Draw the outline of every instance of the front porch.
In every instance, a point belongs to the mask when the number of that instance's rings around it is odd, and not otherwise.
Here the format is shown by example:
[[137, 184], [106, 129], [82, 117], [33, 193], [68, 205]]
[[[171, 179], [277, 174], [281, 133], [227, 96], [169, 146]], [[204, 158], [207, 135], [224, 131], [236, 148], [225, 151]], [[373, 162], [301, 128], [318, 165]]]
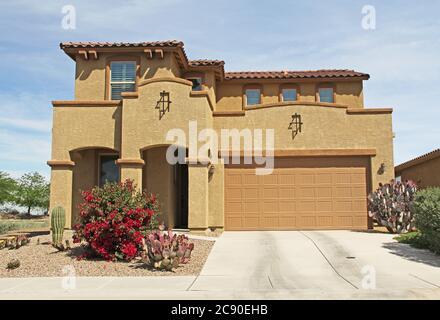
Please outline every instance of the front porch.
[[[218, 216], [218, 212], [223, 212], [223, 170], [216, 170], [215, 179], [209, 173], [209, 165], [199, 163], [185, 164], [169, 164], [166, 158], [167, 145], [145, 147], [140, 150], [138, 159], [122, 159], [118, 150], [99, 147], [82, 148], [70, 151], [70, 161], [48, 161], [52, 168], [51, 201], [51, 208], [62, 205], [66, 210], [66, 224], [69, 229], [78, 221], [79, 215], [78, 205], [82, 202], [81, 190], [87, 190], [97, 186], [101, 186], [106, 182], [118, 182], [133, 179], [139, 190], [144, 190], [157, 195], [160, 203], [160, 220], [165, 224], [166, 228], [177, 229], [189, 229], [195, 233], [205, 232], [208, 228], [217, 229], [223, 229], [223, 215]], [[211, 211], [213, 215], [209, 213], [209, 203], [212, 204]]]

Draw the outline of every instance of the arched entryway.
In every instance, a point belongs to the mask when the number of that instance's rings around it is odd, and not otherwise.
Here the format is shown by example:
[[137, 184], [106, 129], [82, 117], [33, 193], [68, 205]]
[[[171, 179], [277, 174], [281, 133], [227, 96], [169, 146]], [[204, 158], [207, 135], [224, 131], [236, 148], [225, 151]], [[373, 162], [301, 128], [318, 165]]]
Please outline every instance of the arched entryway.
[[[160, 202], [162, 218], [167, 228], [184, 229], [188, 229], [188, 167], [186, 163], [180, 163], [174, 164], [167, 161], [166, 155], [169, 145], [158, 145], [145, 148], [141, 150], [141, 156], [145, 163], [142, 176], [142, 187], [149, 192], [157, 194]], [[186, 148], [180, 148], [180, 152], [186, 155]]]

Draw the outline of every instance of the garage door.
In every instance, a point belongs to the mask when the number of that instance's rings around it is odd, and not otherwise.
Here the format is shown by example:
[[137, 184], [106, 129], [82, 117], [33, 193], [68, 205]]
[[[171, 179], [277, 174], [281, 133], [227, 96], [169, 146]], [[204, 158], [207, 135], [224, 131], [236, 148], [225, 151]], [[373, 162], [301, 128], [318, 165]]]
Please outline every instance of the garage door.
[[276, 164], [273, 174], [261, 176], [255, 175], [255, 168], [249, 167], [225, 167], [225, 230], [283, 230], [306, 229], [367, 229], [366, 186], [366, 167], [294, 167], [295, 160], [285, 162], [280, 168]]

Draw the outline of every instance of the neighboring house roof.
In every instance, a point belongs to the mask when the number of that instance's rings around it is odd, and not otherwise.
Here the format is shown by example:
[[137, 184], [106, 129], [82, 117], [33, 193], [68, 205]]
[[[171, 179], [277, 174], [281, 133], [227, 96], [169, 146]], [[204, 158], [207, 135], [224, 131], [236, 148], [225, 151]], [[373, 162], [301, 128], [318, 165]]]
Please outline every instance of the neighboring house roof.
[[395, 167], [395, 172], [396, 174], [401, 172], [406, 169], [411, 167], [425, 162], [436, 158], [440, 157], [440, 149], [436, 149], [436, 150], [430, 152], [403, 163]]
[[232, 72], [227, 72], [225, 75], [225, 79], [229, 80], [232, 79], [290, 79], [313, 78], [339, 78], [356, 77], [360, 77], [369, 78], [368, 74], [357, 72], [353, 70], [341, 69], [327, 69], [323, 70], [319, 70], [311, 71], [313, 70], [303, 71], [254, 71]]
[[164, 41], [132, 42], [66, 42], [60, 43], [60, 48], [66, 52], [70, 56], [74, 59], [75, 51], [81, 49], [94, 49], [117, 48], [168, 48], [177, 50], [179, 61], [185, 69], [204, 67], [208, 67], [215, 68], [221, 77], [227, 80], [260, 79], [324, 79], [329, 78], [333, 79], [338, 78], [359, 78], [364, 80], [368, 80], [370, 76], [368, 74], [345, 69], [297, 71], [252, 71], [230, 72], [224, 72], [224, 66], [225, 62], [221, 60], [206, 60], [208, 59], [192, 60], [188, 59], [184, 49], [184, 42], [176, 40], [168, 40]]

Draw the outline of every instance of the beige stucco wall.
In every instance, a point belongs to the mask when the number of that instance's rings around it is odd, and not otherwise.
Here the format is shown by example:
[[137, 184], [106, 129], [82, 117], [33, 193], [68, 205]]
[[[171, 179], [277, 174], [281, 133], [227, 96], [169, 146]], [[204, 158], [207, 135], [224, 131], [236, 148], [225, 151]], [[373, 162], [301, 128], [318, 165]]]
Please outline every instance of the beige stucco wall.
[[[275, 150], [340, 149], [375, 149], [377, 154], [371, 158], [372, 187], [393, 177], [393, 158], [391, 114], [348, 114], [346, 108], [327, 107], [315, 105], [285, 105], [246, 111], [245, 116], [230, 116], [214, 117], [213, 111], [227, 111], [242, 110], [242, 84], [231, 81], [218, 82], [213, 71], [208, 71], [204, 74], [205, 88], [214, 105], [204, 95], [194, 96], [188, 83], [174, 77], [184, 77], [173, 55], [165, 53], [164, 59], [147, 59], [145, 54], [135, 53], [141, 63], [141, 69], [137, 97], [123, 99], [120, 106], [110, 105], [77, 105], [55, 106], [53, 117], [52, 160], [63, 161], [73, 161], [73, 166], [56, 166], [52, 168], [51, 185], [51, 208], [57, 205], [65, 206], [69, 221], [80, 199], [75, 191], [97, 183], [97, 162], [96, 151], [105, 148], [118, 152], [121, 160], [126, 161], [120, 165], [121, 180], [133, 179], [138, 187], [159, 194], [165, 223], [173, 227], [176, 209], [175, 188], [173, 178], [173, 167], [164, 161], [165, 147], [175, 142], [166, 140], [166, 133], [171, 129], [181, 129], [188, 138], [188, 122], [196, 119], [199, 133], [203, 128], [214, 128], [218, 131], [223, 128], [271, 128], [275, 129]], [[188, 171], [189, 187], [188, 193], [189, 227], [194, 230], [203, 230], [209, 227], [220, 228], [224, 225], [224, 164], [215, 164], [214, 174], [209, 177], [209, 165], [198, 163], [189, 165]], [[98, 60], [84, 60], [78, 57], [75, 85], [75, 100], [104, 101], [106, 92], [105, 72], [107, 60], [117, 55], [100, 53]], [[362, 81], [336, 82], [336, 102], [354, 108], [363, 108]], [[263, 104], [277, 104], [280, 82], [264, 82], [263, 87]], [[304, 82], [300, 84], [300, 101], [312, 103], [316, 100], [316, 82]], [[301, 114], [304, 125], [300, 134], [293, 141], [288, 128], [292, 116], [295, 112]], [[170, 110], [159, 120], [159, 111], [156, 107], [162, 91], [170, 92]], [[385, 173], [381, 175], [377, 173], [381, 163], [385, 163]], [[175, 143], [188, 147], [189, 141]], [[143, 82], [147, 78], [155, 81]]]
[[108, 99], [108, 95], [106, 87], [106, 66], [111, 59], [116, 59], [120, 58], [128, 60], [133, 59], [140, 59], [140, 69], [139, 82], [155, 77], [180, 77], [181, 73], [180, 69], [173, 54], [168, 52], [164, 52], [164, 58], [160, 59], [156, 57], [153, 59], [148, 59], [146, 55], [138, 52], [136, 53], [126, 53], [122, 54], [108, 53], [100, 53], [98, 61], [91, 58], [86, 60], [82, 57], [78, 55], [76, 59], [75, 92], [75, 100], [104, 100]]
[[52, 150], [52, 159], [61, 160], [70, 160], [70, 156], [69, 152], [76, 149], [96, 147], [120, 150], [121, 126], [121, 107], [109, 106], [102, 106], [89, 106], [85, 107], [73, 106], [58, 106], [53, 108]]
[[[346, 109], [320, 106], [287, 105], [269, 108], [264, 108], [246, 111], [246, 116], [226, 117], [216, 117], [214, 123], [216, 130], [231, 128], [243, 129], [248, 128], [275, 129], [275, 150], [304, 149], [366, 149], [371, 148], [376, 149], [377, 155], [371, 158], [372, 168], [372, 185], [376, 186], [380, 182], [385, 182], [394, 177], [393, 162], [393, 140], [391, 114], [347, 114]], [[291, 132], [288, 128], [293, 113], [301, 114], [303, 123], [302, 130], [293, 141]], [[385, 164], [386, 170], [383, 175], [376, 174], [382, 162]]]
[[411, 167], [407, 168], [400, 172], [396, 172], [396, 175], [400, 175], [403, 181], [408, 180], [412, 180], [416, 182], [420, 188], [433, 187], [435, 186], [440, 187], [440, 157], [439, 157], [415, 165]]
[[143, 178], [142, 187], [149, 192], [156, 194], [158, 196], [160, 207], [161, 217], [166, 226], [173, 227], [175, 226], [175, 218], [176, 214], [175, 209], [176, 198], [173, 167], [167, 162], [165, 157], [166, 147], [159, 147], [143, 151], [143, 158], [145, 162], [143, 173]]
[[[252, 82], [234, 81], [230, 80], [217, 84], [217, 103], [216, 110], [221, 111], [232, 111], [241, 110], [243, 105], [242, 97], [243, 93], [243, 87], [247, 85], [260, 84], [262, 88], [262, 104], [270, 104], [279, 102], [280, 86], [288, 84], [296, 84], [299, 88], [299, 96], [298, 101], [315, 102], [317, 90], [321, 82], [302, 82], [296, 83], [269, 81]], [[335, 85], [335, 102], [339, 104], [344, 104], [352, 108], [364, 108], [363, 97], [363, 86], [362, 81], [358, 81], [335, 81], [329, 83]]]

